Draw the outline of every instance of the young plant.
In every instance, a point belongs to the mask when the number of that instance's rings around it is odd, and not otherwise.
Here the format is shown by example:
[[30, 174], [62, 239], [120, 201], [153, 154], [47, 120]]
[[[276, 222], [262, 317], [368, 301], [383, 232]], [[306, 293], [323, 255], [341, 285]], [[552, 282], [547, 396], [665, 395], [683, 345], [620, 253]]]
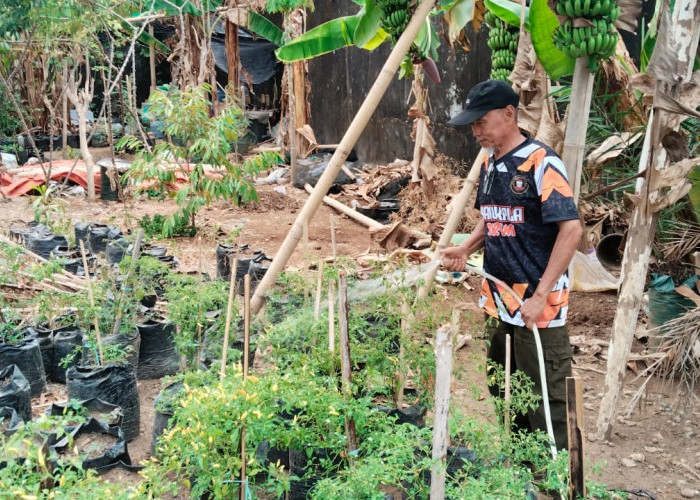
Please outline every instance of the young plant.
[[[129, 173], [123, 178], [135, 183], [137, 192], [144, 192], [161, 197], [175, 197], [179, 210], [166, 218], [161, 235], [167, 237], [174, 235], [177, 225], [195, 226], [195, 216], [199, 209], [218, 199], [230, 200], [237, 204], [245, 202], [257, 201], [257, 193], [251, 180], [253, 175], [261, 170], [274, 166], [280, 159], [279, 154], [267, 152], [245, 159], [241, 165], [231, 162], [232, 144], [244, 133], [247, 123], [243, 111], [231, 101], [226, 102], [219, 115], [210, 118], [210, 104], [209, 97], [213, 91], [208, 85], [182, 91], [174, 88], [153, 91], [148, 101], [149, 113], [162, 119], [166, 123], [164, 131], [169, 141], [156, 144], [152, 153], [142, 150], [137, 153]], [[137, 149], [141, 148], [139, 140], [132, 137], [124, 137], [118, 145]], [[178, 179], [186, 179], [186, 183], [175, 190], [174, 185]]]

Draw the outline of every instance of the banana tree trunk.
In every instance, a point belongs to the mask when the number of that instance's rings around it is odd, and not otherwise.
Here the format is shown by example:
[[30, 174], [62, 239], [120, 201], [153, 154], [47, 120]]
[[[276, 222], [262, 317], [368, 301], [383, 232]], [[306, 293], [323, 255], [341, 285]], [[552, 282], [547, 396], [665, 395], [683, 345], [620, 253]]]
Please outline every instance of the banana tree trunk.
[[437, 0], [424, 0], [419, 5], [406, 29], [397, 42], [365, 100], [350, 125], [324, 172], [318, 181], [312, 193], [300, 211], [293, 225], [256, 290], [251, 302], [251, 311], [256, 314], [262, 307], [265, 295], [285, 266], [301, 237], [304, 223], [310, 220], [318, 208], [342, 166], [367, 124], [393, 79], [403, 58], [408, 51], [423, 23], [434, 6]]
[[581, 175], [585, 148], [586, 134], [589, 117], [593, 84], [593, 75], [588, 67], [588, 58], [583, 57], [576, 60], [572, 84], [571, 99], [568, 109], [568, 115], [562, 160], [567, 169], [567, 176], [573, 189], [575, 202], [578, 202], [581, 184]]

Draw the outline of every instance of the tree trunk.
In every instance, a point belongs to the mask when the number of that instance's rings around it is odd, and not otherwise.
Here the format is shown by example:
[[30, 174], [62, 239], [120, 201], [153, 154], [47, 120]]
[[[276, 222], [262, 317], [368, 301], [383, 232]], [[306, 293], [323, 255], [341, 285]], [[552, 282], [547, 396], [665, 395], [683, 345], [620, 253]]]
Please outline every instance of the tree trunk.
[[86, 170], [88, 193], [88, 198], [92, 200], [95, 196], [94, 171], [94, 164], [93, 159], [88, 147], [87, 128], [87, 112], [92, 101], [94, 93], [94, 80], [91, 75], [89, 57], [86, 57], [85, 66], [86, 67], [84, 88], [79, 89], [79, 77], [77, 74], [77, 66], [71, 74], [66, 91], [69, 99], [75, 108], [78, 118], [79, 136], [81, 155], [86, 164]]

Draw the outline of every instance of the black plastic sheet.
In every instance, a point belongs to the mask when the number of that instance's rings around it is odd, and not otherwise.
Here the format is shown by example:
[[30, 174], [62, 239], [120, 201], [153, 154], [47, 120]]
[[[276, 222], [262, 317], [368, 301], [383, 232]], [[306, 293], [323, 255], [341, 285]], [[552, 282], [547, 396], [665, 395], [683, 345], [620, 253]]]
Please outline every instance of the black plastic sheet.
[[0, 406], [5, 407], [9, 407], [15, 409], [20, 418], [24, 421], [31, 421], [31, 406], [30, 385], [19, 368], [15, 365], [10, 365], [0, 370]]
[[10, 343], [0, 343], [0, 366], [4, 366], [15, 365], [19, 368], [31, 387], [31, 397], [37, 397], [44, 391], [46, 384], [46, 380], [43, 366], [42, 355], [39, 343], [36, 338], [26, 338], [14, 344]]

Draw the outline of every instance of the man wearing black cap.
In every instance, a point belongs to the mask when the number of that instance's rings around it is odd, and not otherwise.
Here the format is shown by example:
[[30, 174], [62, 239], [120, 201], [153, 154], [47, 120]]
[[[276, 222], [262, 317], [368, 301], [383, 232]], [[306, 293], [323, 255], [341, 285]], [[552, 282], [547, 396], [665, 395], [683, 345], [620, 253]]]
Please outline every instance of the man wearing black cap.
[[[468, 239], [461, 245], [444, 250], [441, 255], [445, 267], [450, 270], [464, 270], [467, 257], [477, 250], [484, 249], [484, 271], [504, 281], [525, 301], [521, 308], [512, 295], [494, 283], [484, 279], [479, 304], [493, 320], [487, 321], [487, 334], [490, 341], [487, 355], [490, 362], [505, 366], [505, 335], [510, 334], [513, 341], [511, 367], [524, 372], [534, 381], [536, 393], [542, 394], [537, 353], [531, 327], [536, 324], [541, 336], [545, 359], [548, 392], [556, 445], [561, 449], [567, 448], [565, 378], [571, 375], [571, 348], [565, 324], [568, 307], [569, 284], [567, 268], [582, 236], [582, 229], [563, 162], [551, 148], [524, 135], [517, 125], [518, 95], [504, 81], [488, 80], [477, 85], [469, 92], [465, 109], [449, 123], [456, 126], [470, 126], [478, 142], [489, 154], [484, 157], [475, 207], [481, 211], [482, 218]], [[541, 406], [526, 417], [518, 416], [516, 426], [546, 431], [544, 411]], [[494, 397], [499, 397], [498, 387], [489, 386]]]

